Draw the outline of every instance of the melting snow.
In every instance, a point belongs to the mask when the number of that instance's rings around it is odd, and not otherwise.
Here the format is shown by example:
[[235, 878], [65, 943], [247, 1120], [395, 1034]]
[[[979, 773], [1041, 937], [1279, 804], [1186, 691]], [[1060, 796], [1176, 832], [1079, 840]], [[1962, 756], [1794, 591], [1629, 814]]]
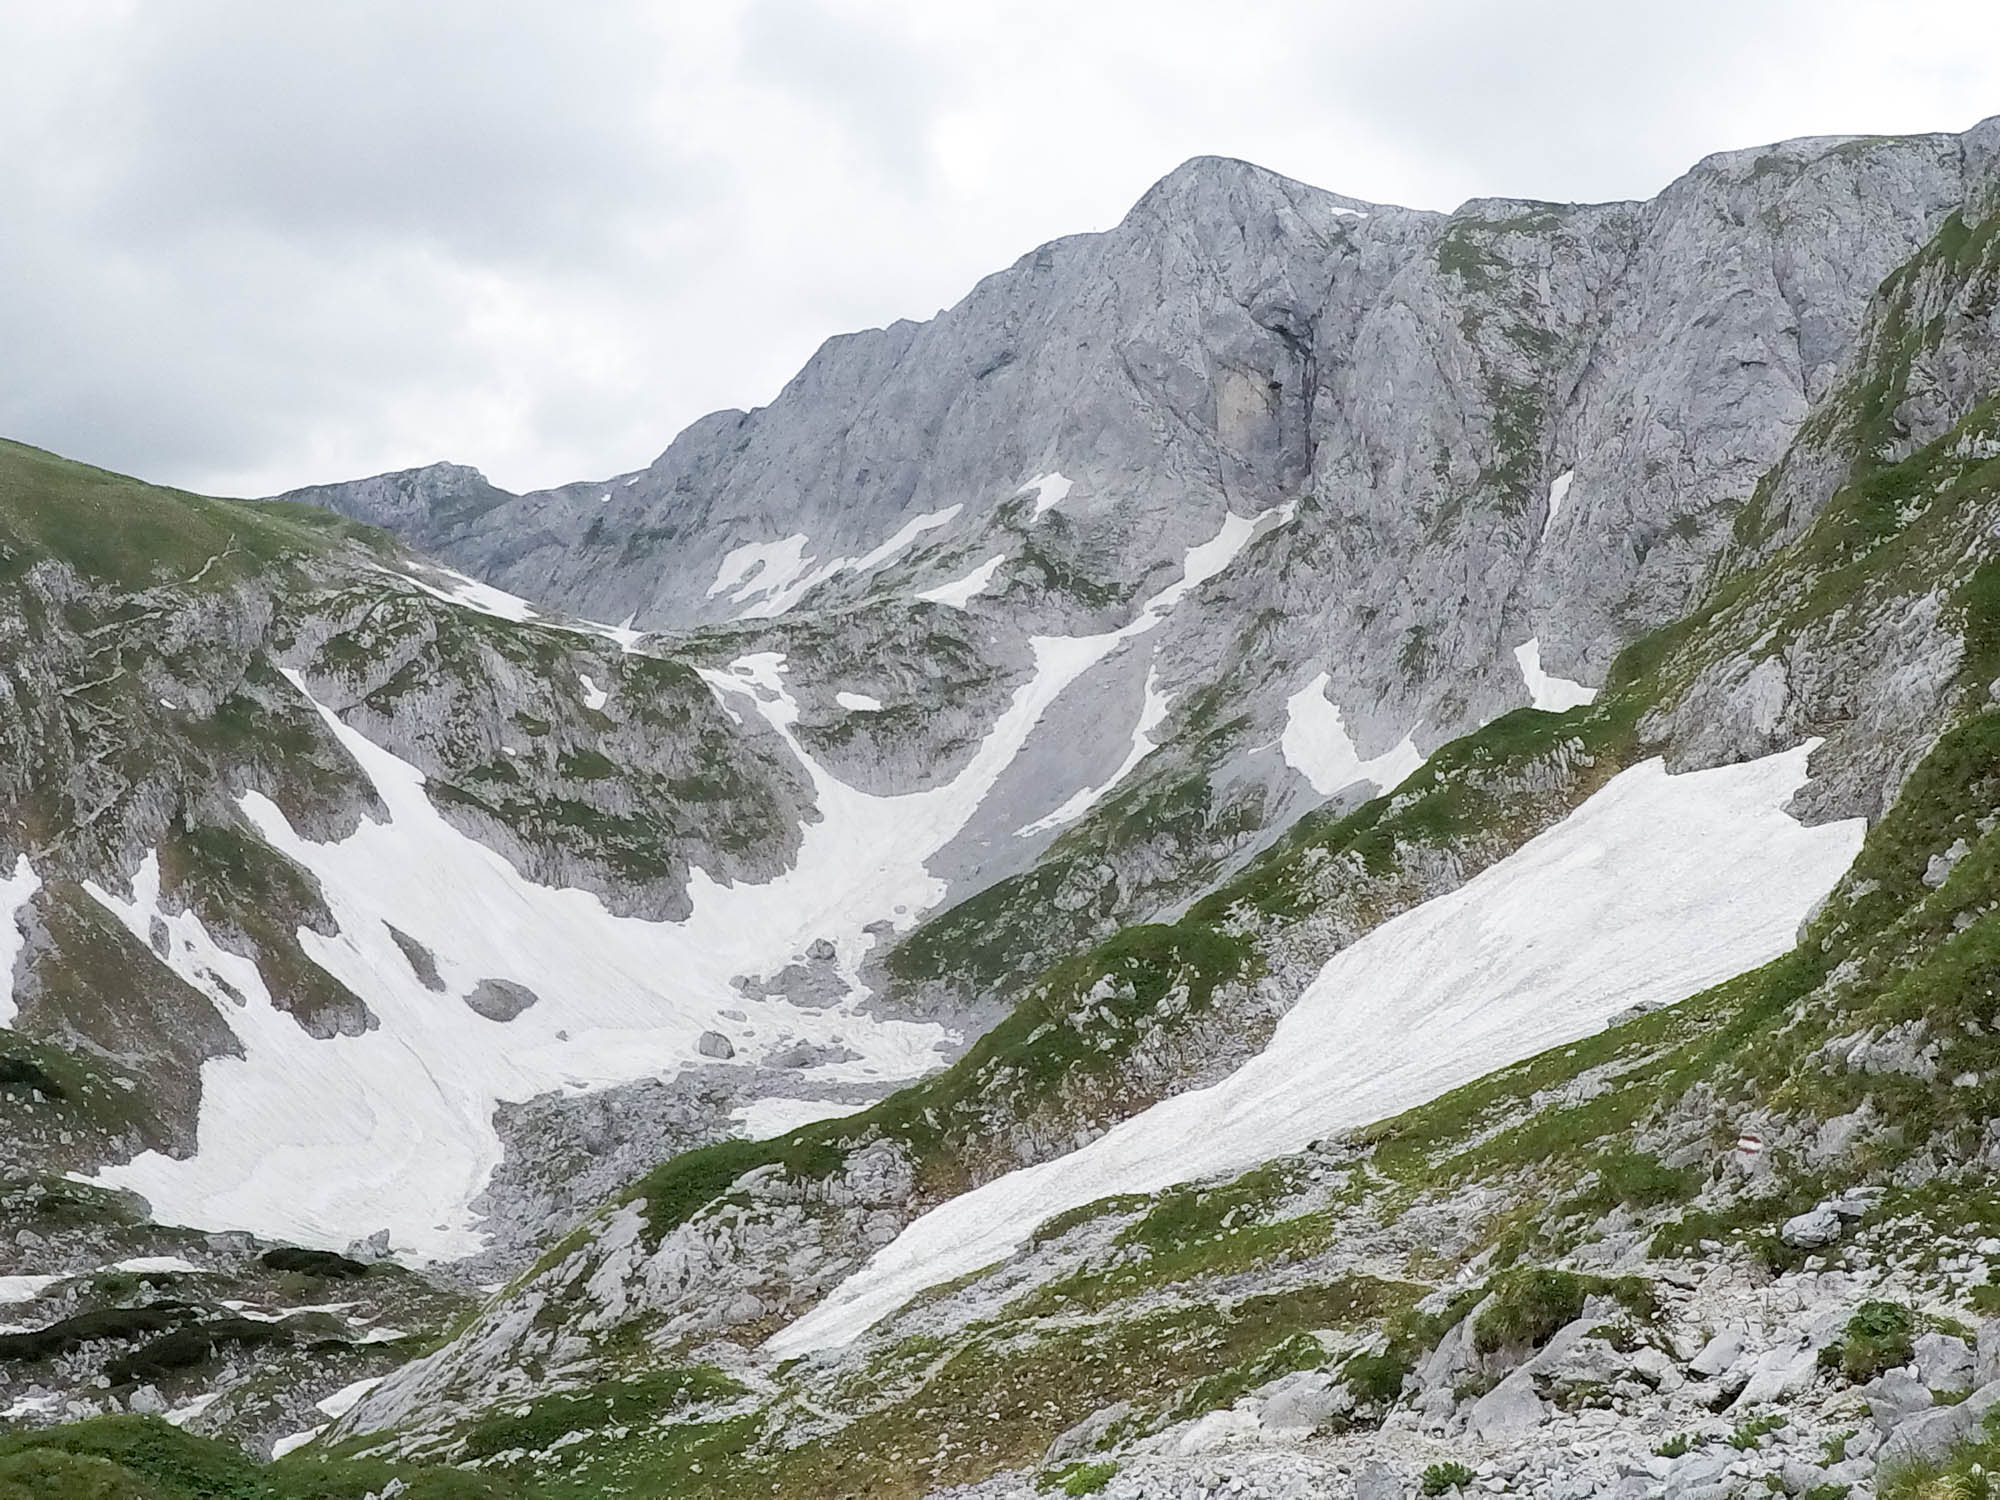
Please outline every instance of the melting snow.
[[1558, 713], [1594, 702], [1598, 690], [1584, 686], [1577, 682], [1547, 675], [1541, 667], [1538, 638], [1532, 638], [1515, 648], [1514, 654], [1534, 708]]
[[275, 1460], [281, 1458], [311, 1442], [324, 1432], [330, 1424], [323, 1423], [309, 1429], [280, 1438], [274, 1443], [271, 1452], [271, 1458]]
[[963, 508], [956, 503], [946, 509], [913, 517], [885, 542], [859, 558], [837, 557], [817, 567], [805, 553], [810, 539], [801, 532], [776, 542], [743, 544], [731, 550], [724, 558], [714, 582], [707, 591], [708, 598], [731, 589], [730, 603], [750, 602], [737, 618], [769, 618], [784, 614], [813, 588], [842, 572], [868, 572], [882, 565], [924, 533], [948, 524]]
[[810, 1100], [776, 1097], [767, 1097], [754, 1100], [736, 1110], [732, 1116], [742, 1136], [753, 1141], [778, 1137], [804, 1125], [853, 1113], [868, 1107], [868, 1102], [847, 1102], [832, 1100]]
[[1281, 750], [1286, 763], [1303, 774], [1319, 795], [1327, 797], [1361, 780], [1375, 783], [1379, 794], [1391, 792], [1421, 766], [1425, 758], [1407, 734], [1395, 748], [1364, 762], [1346, 731], [1339, 707], [1327, 698], [1328, 673], [1322, 672], [1287, 700], [1287, 723], [1281, 739]]
[[539, 620], [539, 611], [526, 600], [452, 570], [432, 565], [427, 569], [446, 579], [449, 586], [441, 586], [414, 572], [403, 572], [387, 569], [380, 570], [405, 579], [438, 599], [514, 623], [524, 623]]
[[856, 712], [880, 712], [883, 706], [880, 700], [868, 695], [845, 691], [835, 693], [836, 704], [846, 710]]
[[1541, 535], [1543, 540], [1547, 538], [1574, 479], [1574, 470], [1566, 470], [1551, 483], [1545, 520]]
[[804, 549], [810, 540], [804, 533], [795, 533], [779, 541], [738, 545], [726, 554], [705, 596], [711, 598], [731, 590], [729, 602], [742, 603], [754, 595], [780, 590], [805, 568]]
[[[338, 928], [332, 938], [301, 929], [306, 954], [364, 999], [381, 1024], [359, 1036], [316, 1040], [274, 1004], [254, 964], [218, 946], [193, 911], [163, 912], [157, 858], [144, 860], [126, 897], [86, 884], [86, 890], [143, 942], [163, 923], [172, 970], [209, 997], [236, 1033], [244, 1054], [206, 1062], [195, 1155], [177, 1160], [151, 1151], [95, 1179], [143, 1194], [159, 1221], [250, 1229], [268, 1237], [333, 1246], [386, 1227], [398, 1252], [422, 1259], [469, 1255], [482, 1243], [472, 1204], [500, 1156], [492, 1119], [495, 1103], [664, 1075], [699, 1062], [698, 1039], [743, 1012], [759, 1036], [845, 1044], [862, 1056], [820, 1070], [826, 1081], [889, 1084], [935, 1067], [941, 1026], [869, 1016], [858, 969], [883, 918], [905, 929], [947, 892], [926, 863], [959, 834], [1057, 696], [1118, 644], [1155, 627], [1189, 588], [1220, 571], [1252, 535], [1256, 521], [1229, 515], [1217, 536], [1187, 552], [1184, 577], [1150, 600], [1127, 627], [1093, 637], [1032, 639], [1034, 670], [952, 782], [903, 796], [872, 796], [836, 780], [795, 739], [798, 706], [785, 688], [782, 655], [763, 652], [701, 674], [718, 696], [762, 717], [786, 742], [813, 784], [818, 818], [804, 827], [794, 865], [768, 882], [721, 885], [697, 869], [689, 879], [690, 916], [678, 924], [614, 917], [593, 893], [533, 884], [500, 855], [448, 825], [425, 795], [423, 774], [314, 704], [390, 814], [331, 844], [299, 836], [274, 803], [252, 791], [240, 799], [245, 815], [267, 842], [314, 873]], [[821, 937], [831, 940], [851, 992], [843, 1005], [814, 1011], [738, 993], [735, 976], [778, 972]], [[462, 999], [484, 978], [505, 978], [534, 990], [540, 1002], [504, 1025], [476, 1015]], [[389, 922], [432, 951], [448, 993], [426, 989], [389, 932]]]
[[0, 1028], [10, 1027], [17, 1013], [17, 1007], [12, 997], [12, 986], [15, 965], [25, 940], [17, 924], [17, 914], [41, 886], [25, 852], [17, 857], [13, 876], [0, 877]]
[[1052, 472], [1032, 479], [1017, 492], [1024, 495], [1032, 491], [1037, 496], [1031, 519], [1036, 519], [1065, 499], [1073, 488], [1073, 482], [1058, 472]]
[[67, 1278], [61, 1275], [34, 1275], [23, 1274], [0, 1276], [0, 1305], [12, 1305], [34, 1300], [48, 1287]]
[[773, 1336], [766, 1348], [782, 1357], [845, 1343], [921, 1290], [1005, 1259], [1050, 1215], [1117, 1193], [1154, 1192], [1177, 1182], [1241, 1170], [1335, 1133], [1387, 1117], [1508, 1064], [1589, 1033], [1635, 1003], [1670, 1004], [1789, 951], [1799, 922], [1836, 882], [1861, 845], [1863, 819], [1804, 827], [1781, 810], [1806, 777], [1810, 744], [1762, 760], [1670, 777], [1657, 759], [1624, 771], [1564, 821], [1458, 889], [1389, 921], [1331, 959], [1280, 1023], [1266, 1049], [1218, 1085], [1165, 1100], [1072, 1154], [1007, 1175], [924, 1214], [809, 1315]]
[[971, 598], [985, 591], [997, 569], [1007, 560], [1004, 553], [988, 559], [963, 578], [917, 594], [919, 600], [934, 602], [962, 610], [966, 608]]
[[221, 1398], [222, 1393], [218, 1391], [201, 1394], [193, 1398], [183, 1405], [164, 1414], [164, 1421], [176, 1427], [181, 1427], [200, 1415]]
[[204, 1269], [181, 1257], [173, 1256], [150, 1256], [133, 1258], [118, 1262], [112, 1269], [129, 1273], [162, 1273], [201, 1274]]
[[377, 1376], [356, 1381], [315, 1403], [317, 1411], [334, 1420], [344, 1416], [356, 1406], [360, 1400], [378, 1385], [384, 1377]]
[[1033, 836], [1072, 821], [1081, 815], [1125, 779], [1156, 746], [1150, 735], [1166, 718], [1173, 696], [1158, 689], [1157, 668], [1149, 666], [1140, 716], [1133, 732], [1131, 748], [1123, 762], [1104, 783], [1093, 788], [1081, 789], [1051, 813], [1015, 831], [1017, 837]]
[[600, 688], [589, 674], [579, 674], [579, 683], [582, 688], [584, 701], [587, 707], [593, 710], [602, 710], [608, 702], [608, 692]]
[[944, 510], [920, 515], [908, 522], [888, 540], [872, 551], [847, 566], [856, 572], [869, 571], [881, 565], [906, 547], [924, 532], [942, 527], [956, 517], [962, 509], [961, 504], [954, 504]]
[[619, 627], [575, 618], [547, 616], [525, 599], [435, 564], [426, 564], [424, 571], [446, 579], [448, 586], [436, 584], [418, 572], [377, 567], [376, 571], [409, 582], [438, 600], [513, 623], [531, 623], [553, 629], [598, 636], [612, 641], [630, 653], [645, 633], [631, 629], [635, 615], [629, 615]]

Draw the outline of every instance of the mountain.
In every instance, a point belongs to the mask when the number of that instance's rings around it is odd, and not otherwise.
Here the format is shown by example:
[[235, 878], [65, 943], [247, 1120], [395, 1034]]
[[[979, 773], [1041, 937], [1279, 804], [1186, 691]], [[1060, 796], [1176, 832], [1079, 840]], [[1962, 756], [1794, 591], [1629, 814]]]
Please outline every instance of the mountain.
[[515, 497], [454, 464], [242, 502], [168, 492], [15, 445], [0, 447], [1, 660], [0, 1191], [20, 1229], [0, 1244], [0, 1494], [119, 1494], [840, 1495], [1594, 1493], [1900, 1493], [1993, 1462], [1978, 1417], [2000, 1398], [1995, 1028], [2000, 621], [2000, 119], [1958, 136], [1806, 140], [1710, 158], [1647, 204], [1474, 202], [1448, 217], [1359, 202], [1216, 158], [1176, 170], [1111, 231], [1045, 245], [933, 320], [831, 340], [768, 408], [703, 418], [642, 472]]

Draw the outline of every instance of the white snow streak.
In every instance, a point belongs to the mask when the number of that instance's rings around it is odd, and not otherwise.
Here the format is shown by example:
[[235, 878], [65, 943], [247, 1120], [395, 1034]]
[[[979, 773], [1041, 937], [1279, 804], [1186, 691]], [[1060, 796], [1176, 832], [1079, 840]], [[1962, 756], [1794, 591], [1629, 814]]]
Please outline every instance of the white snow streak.
[[133, 1258], [117, 1262], [113, 1268], [118, 1271], [135, 1274], [148, 1273], [202, 1274], [204, 1269], [179, 1256], [150, 1256]]
[[355, 1381], [315, 1403], [317, 1410], [327, 1417], [337, 1420], [353, 1409], [363, 1397], [380, 1384], [384, 1377], [378, 1376]]
[[1165, 720], [1173, 696], [1158, 689], [1157, 668], [1149, 666], [1140, 716], [1132, 735], [1132, 744], [1125, 759], [1107, 780], [1096, 787], [1080, 789], [1053, 812], [1016, 830], [1016, 837], [1033, 836], [1075, 820], [1125, 779], [1147, 755], [1158, 747], [1149, 736]]
[[948, 523], [960, 513], [962, 505], [955, 504], [940, 511], [919, 515], [907, 523], [890, 538], [872, 551], [848, 565], [853, 571], [861, 572], [870, 571], [884, 563], [911, 543], [924, 532], [938, 528]]
[[737, 1109], [732, 1116], [742, 1137], [753, 1140], [772, 1139], [804, 1125], [853, 1113], [869, 1107], [868, 1102], [846, 1102], [827, 1100], [808, 1100], [778, 1097], [764, 1097], [752, 1101]]
[[962, 610], [966, 608], [971, 598], [985, 591], [998, 568], [1007, 560], [1005, 554], [999, 554], [982, 563], [963, 578], [917, 594], [919, 600], [934, 602]]
[[165, 1413], [163, 1418], [170, 1426], [181, 1427], [200, 1415], [221, 1398], [222, 1392], [215, 1391], [196, 1396], [183, 1405]]
[[17, 920], [18, 913], [41, 886], [25, 852], [17, 857], [13, 876], [0, 877], [0, 1028], [10, 1027], [18, 1012], [12, 993], [14, 969], [24, 942]]
[[448, 586], [441, 586], [414, 572], [402, 572], [385, 568], [380, 571], [406, 579], [427, 593], [443, 601], [514, 623], [534, 622], [540, 618], [540, 612], [526, 600], [452, 570], [430, 564], [429, 570], [448, 580]]
[[322, 1423], [312, 1428], [277, 1439], [273, 1444], [271, 1455], [272, 1460], [279, 1459], [311, 1442], [328, 1429], [329, 1423]]
[[592, 710], [602, 710], [608, 702], [608, 692], [598, 686], [590, 675], [579, 673], [579, 682], [582, 689], [585, 705]]
[[1574, 470], [1566, 470], [1551, 483], [1545, 520], [1541, 535], [1545, 542], [1574, 479]]
[[1031, 519], [1039, 519], [1044, 513], [1064, 500], [1073, 488], [1073, 482], [1057, 471], [1032, 478], [1018, 493], [1025, 495], [1031, 491], [1035, 493], [1036, 499]]
[[859, 558], [840, 556], [816, 567], [806, 554], [809, 538], [801, 532], [775, 542], [745, 544], [732, 549], [724, 558], [706, 597], [729, 591], [729, 603], [749, 603], [737, 618], [770, 618], [784, 614], [813, 588], [843, 572], [869, 572], [883, 565], [924, 533], [946, 525], [959, 514], [963, 506], [957, 504], [912, 518], [887, 540]]
[[1407, 734], [1395, 748], [1364, 762], [1346, 731], [1339, 707], [1327, 698], [1328, 673], [1322, 672], [1287, 700], [1287, 723], [1280, 742], [1285, 763], [1301, 773], [1321, 796], [1329, 796], [1362, 780], [1374, 783], [1380, 794], [1391, 792], [1422, 765], [1425, 758]]
[[67, 1278], [61, 1275], [18, 1274], [0, 1276], [0, 1305], [12, 1305], [34, 1300], [48, 1287]]
[[835, 701], [838, 706], [851, 712], [880, 712], [883, 706], [880, 700], [868, 695], [845, 691], [840, 691], [835, 694]]
[[1598, 691], [1571, 680], [1551, 676], [1543, 671], [1540, 660], [1538, 638], [1532, 637], [1513, 651], [1534, 708], [1558, 713], [1594, 702]]
[[1636, 1002], [1672, 1003], [1788, 951], [1804, 914], [1831, 888], [1861, 845], [1863, 820], [1803, 827], [1780, 809], [1805, 778], [1810, 744], [1758, 761], [1669, 777], [1658, 759], [1623, 772], [1563, 822], [1455, 891], [1393, 919], [1332, 958], [1281, 1022], [1266, 1050], [1218, 1085], [1163, 1101], [1075, 1153], [1001, 1177], [922, 1216], [807, 1316], [775, 1335], [765, 1347], [781, 1357], [847, 1342], [919, 1291], [1006, 1258], [1050, 1215], [1115, 1193], [1153, 1192], [1180, 1181], [1242, 1170], [1339, 1131], [1384, 1118], [1505, 1065], [1588, 1033]]

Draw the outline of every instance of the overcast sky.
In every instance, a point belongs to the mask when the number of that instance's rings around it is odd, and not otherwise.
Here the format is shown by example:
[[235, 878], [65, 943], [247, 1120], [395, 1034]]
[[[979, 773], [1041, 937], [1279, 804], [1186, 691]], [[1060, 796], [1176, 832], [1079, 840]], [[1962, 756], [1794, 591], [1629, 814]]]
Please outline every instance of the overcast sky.
[[1650, 196], [1703, 154], [1794, 135], [1963, 129], [2000, 108], [2000, 7], [1989, 0], [1699, 0], [1624, 5], [1598, 0], [1144, 0], [1140, 3], [895, 0], [421, 0], [0, 0], [0, 433], [146, 477], [221, 493], [256, 493], [451, 458], [520, 489], [640, 467], [704, 411], [765, 403], [826, 335], [933, 312], [1044, 239], [1113, 224], [1150, 183], [1193, 154], [1230, 154], [1362, 198], [1443, 209], [1480, 194], [1583, 200]]

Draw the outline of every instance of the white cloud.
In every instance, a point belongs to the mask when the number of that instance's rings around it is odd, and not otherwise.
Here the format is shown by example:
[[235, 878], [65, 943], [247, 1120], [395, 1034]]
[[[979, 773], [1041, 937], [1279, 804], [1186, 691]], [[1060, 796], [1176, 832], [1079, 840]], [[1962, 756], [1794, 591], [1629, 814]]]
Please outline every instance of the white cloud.
[[81, 0], [59, 7], [0, 0], [0, 183], [9, 219], [0, 241], [0, 432], [164, 480], [250, 493], [451, 457], [518, 488], [638, 466], [705, 410], [765, 402], [826, 335], [932, 312], [1043, 239], [1112, 224], [1151, 182], [1191, 154], [1231, 154], [1362, 197], [1444, 208], [1485, 193], [1562, 199], [1649, 195], [1703, 153], [1795, 134], [1963, 128], [2000, 103], [2000, 18], [1981, 5], [1694, 1], [1672, 9], [1547, 0], [1515, 6], [1435, 0], [1398, 7], [1299, 0], [1073, 5], [1054, 0], [962, 7], [894, 0], [743, 0], [665, 7], [620, 0], [556, 8], [508, 0], [276, 8], [246, 0]]

